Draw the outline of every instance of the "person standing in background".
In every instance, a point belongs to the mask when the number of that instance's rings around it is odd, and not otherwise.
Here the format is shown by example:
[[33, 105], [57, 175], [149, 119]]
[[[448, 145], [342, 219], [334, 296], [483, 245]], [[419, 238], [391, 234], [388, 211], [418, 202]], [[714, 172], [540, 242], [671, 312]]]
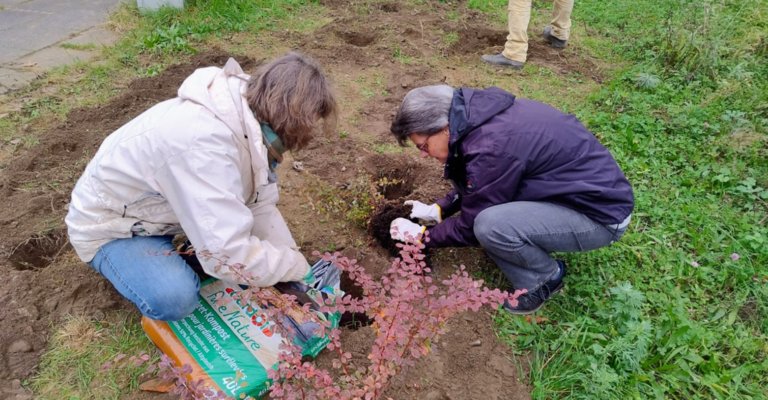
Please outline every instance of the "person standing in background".
[[[498, 54], [484, 55], [480, 58], [487, 63], [521, 70], [527, 60], [528, 40], [527, 30], [531, 14], [532, 0], [509, 0], [508, 7], [508, 24], [509, 34], [503, 51]], [[553, 17], [550, 23], [544, 30], [542, 35], [552, 48], [561, 49], [565, 47], [569, 36], [571, 25], [571, 16], [574, 0], [553, 0]]]

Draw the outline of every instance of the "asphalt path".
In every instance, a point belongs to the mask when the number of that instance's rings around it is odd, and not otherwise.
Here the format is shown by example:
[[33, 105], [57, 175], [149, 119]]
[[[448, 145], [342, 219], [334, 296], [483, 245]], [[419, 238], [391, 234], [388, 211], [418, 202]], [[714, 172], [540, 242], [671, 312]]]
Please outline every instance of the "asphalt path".
[[23, 87], [48, 69], [80, 60], [85, 61], [92, 57], [100, 46], [111, 45], [118, 37], [105, 26], [109, 14], [115, 10], [123, 0], [0, 0], [0, 94]]

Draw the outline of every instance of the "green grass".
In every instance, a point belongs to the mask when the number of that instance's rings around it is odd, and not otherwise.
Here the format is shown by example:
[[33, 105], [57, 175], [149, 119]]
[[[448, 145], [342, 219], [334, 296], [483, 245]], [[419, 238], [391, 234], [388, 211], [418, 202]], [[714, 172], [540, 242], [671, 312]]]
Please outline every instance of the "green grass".
[[507, 12], [508, 1], [500, 0], [469, 0], [467, 3], [468, 8], [479, 10], [489, 15], [497, 22], [506, 26], [507, 16], [508, 10]]
[[402, 154], [405, 152], [405, 148], [395, 143], [374, 143], [372, 147], [373, 151], [379, 154]]
[[574, 30], [585, 50], [622, 67], [582, 102], [545, 96], [554, 88], [542, 87], [536, 79], [519, 83], [526, 93], [576, 113], [612, 152], [635, 188], [636, 206], [632, 224], [624, 238], [612, 247], [589, 253], [563, 255], [571, 266], [565, 293], [549, 302], [541, 313], [548, 321], [537, 325], [501, 314], [498, 319], [499, 332], [519, 351], [531, 351], [530, 377], [534, 398], [614, 399], [767, 398], [768, 378], [768, 244], [768, 136], [768, 64], [765, 60], [768, 37], [768, 7], [762, 1], [614, 1], [587, 0], [575, 3]]
[[452, 31], [448, 32], [446, 32], [442, 37], [443, 44], [447, 47], [449, 47], [455, 44], [459, 41], [459, 36], [458, 32]]
[[386, 89], [386, 84], [384, 75], [378, 72], [372, 74], [360, 76], [353, 80], [359, 87], [360, 94], [362, 95], [365, 100], [370, 100], [378, 96], [385, 96], [390, 95]]
[[[135, 2], [123, 3], [111, 19], [110, 24], [121, 34], [121, 38], [115, 45], [103, 48], [98, 59], [55, 68], [26, 88], [16, 93], [19, 98], [59, 84], [61, 92], [45, 96], [34, 95], [35, 101], [25, 105], [23, 111], [3, 116], [3, 122], [0, 126], [0, 140], [7, 142], [13, 140], [20, 127], [31, 124], [43, 117], [61, 120], [72, 109], [102, 103], [116, 94], [121, 88], [115, 83], [134, 79], [138, 76], [154, 76], [170, 64], [180, 62], [214, 39], [224, 40], [235, 33], [257, 33], [290, 22], [293, 30], [310, 29], [329, 18], [321, 17], [313, 19], [299, 17], [308, 8], [316, 16], [324, 14], [320, 6], [306, 0], [194, 0], [185, 2], [184, 10], [163, 8], [156, 12], [140, 14]], [[80, 45], [64, 44], [64, 48], [83, 49]]]
[[273, 27], [276, 22], [289, 18], [303, 7], [308, 2], [304, 0], [283, 0], [279, 1], [265, 0], [194, 0], [186, 3], [184, 9], [162, 8], [155, 12], [145, 14], [141, 21], [140, 29], [134, 31], [134, 40], [142, 47], [150, 51], [166, 53], [190, 53], [196, 51], [196, 46], [211, 36], [222, 36], [237, 32], [257, 32]]
[[81, 44], [73, 43], [63, 43], [59, 46], [65, 49], [70, 49], [75, 50], [86, 51], [98, 49], [96, 45], [92, 43]]
[[50, 348], [41, 361], [38, 374], [28, 383], [38, 399], [118, 399], [125, 393], [137, 389], [140, 376], [146, 372], [149, 365], [157, 361], [157, 354], [148, 357], [147, 361], [139, 362], [138, 357], [145, 354], [148, 349], [154, 349], [141, 328], [135, 315], [122, 313], [107, 315], [102, 321], [94, 321], [83, 318], [71, 318], [62, 323], [50, 341]]
[[406, 54], [402, 48], [395, 44], [392, 54], [393, 59], [400, 63], [405, 65], [409, 65], [414, 63], [414, 58], [411, 56]]

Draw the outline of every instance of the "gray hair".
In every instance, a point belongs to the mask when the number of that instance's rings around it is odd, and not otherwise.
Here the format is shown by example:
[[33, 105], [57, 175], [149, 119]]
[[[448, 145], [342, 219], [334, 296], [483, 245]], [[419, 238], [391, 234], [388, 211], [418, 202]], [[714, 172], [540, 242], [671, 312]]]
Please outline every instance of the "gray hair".
[[420, 134], [431, 135], [438, 133], [449, 124], [448, 118], [454, 90], [451, 86], [442, 84], [415, 88], [407, 93], [391, 125], [391, 131], [400, 145], [404, 146], [409, 135], [416, 133]]

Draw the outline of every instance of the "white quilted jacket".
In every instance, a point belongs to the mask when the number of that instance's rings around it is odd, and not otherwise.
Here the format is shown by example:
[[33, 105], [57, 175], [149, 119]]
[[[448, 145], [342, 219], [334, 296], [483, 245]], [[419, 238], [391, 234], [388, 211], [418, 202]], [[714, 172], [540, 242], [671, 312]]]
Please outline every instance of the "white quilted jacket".
[[[308, 263], [299, 251], [276, 205], [278, 198], [277, 185], [268, 183], [267, 151], [262, 141], [261, 129], [249, 108], [244, 95], [248, 77], [234, 60], [230, 59], [224, 68], [211, 67], [198, 69], [183, 82], [176, 98], [157, 104], [108, 136], [86, 168], [74, 189], [66, 221], [70, 240], [80, 258], [86, 262], [92, 260], [99, 247], [114, 239], [130, 237], [135, 234], [158, 235], [184, 232], [198, 251], [206, 250], [231, 264], [240, 263], [256, 277], [260, 286], [271, 286], [277, 282], [301, 280], [308, 270]], [[240, 283], [230, 272], [213, 270], [217, 261], [202, 262], [206, 272], [217, 278]]]

